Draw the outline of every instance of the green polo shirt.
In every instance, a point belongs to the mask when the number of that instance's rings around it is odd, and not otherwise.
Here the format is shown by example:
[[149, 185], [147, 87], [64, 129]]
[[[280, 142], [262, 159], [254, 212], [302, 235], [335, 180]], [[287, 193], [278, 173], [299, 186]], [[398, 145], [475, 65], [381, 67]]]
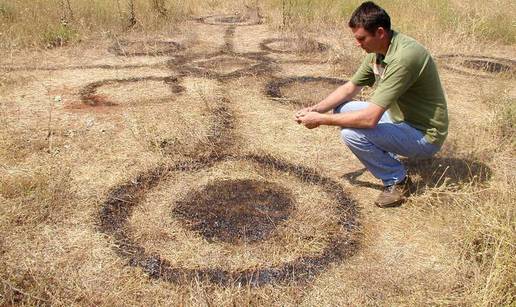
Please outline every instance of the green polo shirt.
[[424, 133], [428, 142], [438, 145], [442, 145], [447, 135], [448, 123], [447, 104], [435, 63], [427, 50], [415, 40], [402, 34], [394, 32], [386, 55], [370, 53], [366, 57], [358, 70], [351, 79], [352, 83], [359, 86], [372, 86], [377, 83], [376, 89], [369, 101], [386, 109], [394, 122], [405, 122]]

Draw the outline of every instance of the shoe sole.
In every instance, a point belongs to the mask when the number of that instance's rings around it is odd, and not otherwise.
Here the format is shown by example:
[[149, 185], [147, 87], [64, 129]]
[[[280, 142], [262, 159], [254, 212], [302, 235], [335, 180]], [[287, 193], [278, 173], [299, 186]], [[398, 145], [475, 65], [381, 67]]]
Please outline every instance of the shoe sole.
[[382, 204], [375, 202], [375, 205], [380, 208], [388, 208], [397, 207], [401, 206], [406, 199], [401, 199], [395, 202], [386, 204]]

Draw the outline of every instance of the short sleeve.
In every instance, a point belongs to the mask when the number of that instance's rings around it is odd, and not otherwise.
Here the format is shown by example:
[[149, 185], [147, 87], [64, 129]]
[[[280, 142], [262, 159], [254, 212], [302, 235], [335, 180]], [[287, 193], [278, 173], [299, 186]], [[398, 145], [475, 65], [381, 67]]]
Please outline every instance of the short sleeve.
[[372, 53], [366, 56], [363, 61], [359, 68], [355, 73], [351, 79], [352, 83], [358, 86], [373, 86], [375, 82], [375, 78], [371, 63], [374, 59], [374, 54]]
[[373, 103], [387, 109], [392, 103], [396, 103], [401, 96], [413, 85], [416, 80], [407, 64], [405, 63], [395, 61], [387, 66], [384, 74], [370, 100]]

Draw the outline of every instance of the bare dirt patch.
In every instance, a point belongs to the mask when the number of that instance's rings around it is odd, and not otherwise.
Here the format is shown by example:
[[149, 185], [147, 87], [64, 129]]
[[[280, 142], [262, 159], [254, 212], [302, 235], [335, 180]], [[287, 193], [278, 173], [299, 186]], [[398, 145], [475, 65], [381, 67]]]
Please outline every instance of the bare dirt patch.
[[266, 94], [281, 103], [301, 107], [313, 105], [319, 102], [332, 92], [339, 86], [347, 82], [344, 80], [335, 78], [319, 77], [310, 77], [304, 76], [302, 77], [294, 77], [274, 80], [268, 83], [265, 90]]

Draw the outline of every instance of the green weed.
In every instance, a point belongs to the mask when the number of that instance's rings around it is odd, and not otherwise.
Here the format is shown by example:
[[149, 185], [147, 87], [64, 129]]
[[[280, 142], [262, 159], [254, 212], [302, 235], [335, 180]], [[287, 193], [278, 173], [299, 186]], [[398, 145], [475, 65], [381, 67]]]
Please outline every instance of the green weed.
[[60, 26], [48, 28], [43, 34], [43, 43], [46, 48], [50, 48], [61, 47], [70, 43], [78, 39], [80, 34], [75, 30], [65, 25], [58, 25]]

